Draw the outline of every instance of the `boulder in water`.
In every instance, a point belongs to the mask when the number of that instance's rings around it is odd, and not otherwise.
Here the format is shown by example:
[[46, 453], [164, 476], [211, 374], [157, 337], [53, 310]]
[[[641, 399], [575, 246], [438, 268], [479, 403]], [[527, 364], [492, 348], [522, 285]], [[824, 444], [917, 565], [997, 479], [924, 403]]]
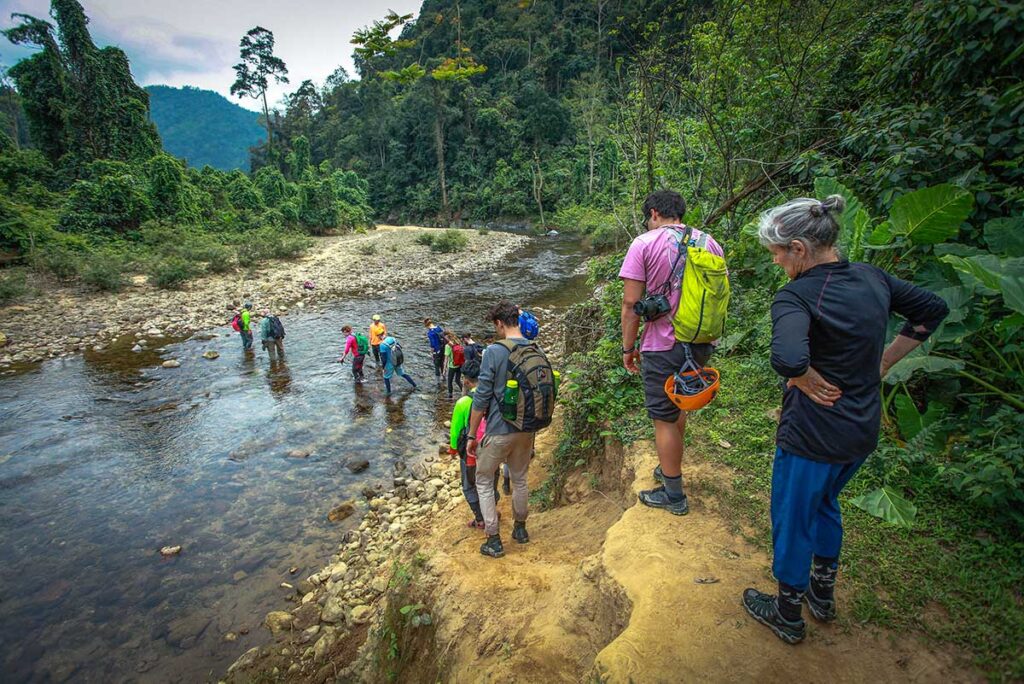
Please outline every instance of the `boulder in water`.
[[287, 631], [291, 628], [293, 621], [293, 617], [290, 613], [283, 611], [272, 611], [266, 615], [264, 623], [273, 634], [276, 635], [283, 631]]
[[355, 505], [352, 501], [347, 501], [333, 508], [328, 515], [328, 520], [332, 522], [337, 522], [343, 520], [352, 515], [355, 511]]
[[172, 546], [166, 546], [161, 548], [160, 551], [161, 555], [166, 557], [180, 554], [182, 547], [181, 545], [174, 545]]
[[204, 359], [213, 360], [219, 358], [219, 352], [212, 350], [207, 350], [202, 355]]
[[137, 353], [141, 352], [143, 351], [143, 347], [138, 344], [137, 344], [132, 347], [131, 351]]
[[164, 368], [177, 368], [181, 365], [179, 361], [174, 359], [163, 361], [162, 366]]
[[367, 459], [354, 459], [349, 461], [345, 464], [347, 469], [348, 469], [353, 473], [359, 473], [364, 471], [369, 468], [370, 464]]

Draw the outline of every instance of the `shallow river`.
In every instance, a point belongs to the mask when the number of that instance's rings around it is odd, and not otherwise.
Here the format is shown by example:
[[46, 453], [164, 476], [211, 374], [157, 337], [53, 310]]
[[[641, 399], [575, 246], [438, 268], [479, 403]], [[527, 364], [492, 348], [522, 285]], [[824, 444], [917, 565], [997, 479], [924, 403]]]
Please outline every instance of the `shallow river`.
[[[245, 358], [238, 337], [224, 327], [210, 340], [165, 341], [158, 351], [133, 354], [125, 343], [105, 352], [46, 363], [24, 374], [0, 378], [0, 665], [3, 681], [214, 681], [239, 654], [271, 639], [260, 621], [267, 611], [288, 608], [280, 583], [304, 578], [337, 550], [344, 529], [359, 522], [357, 515], [342, 523], [327, 522], [327, 512], [368, 484], [389, 483], [394, 461], [434, 455], [452, 405], [436, 387], [421, 319], [429, 315], [458, 330], [487, 331], [482, 314], [500, 295], [530, 306], [561, 306], [583, 297], [583, 278], [574, 274], [585, 257], [577, 243], [559, 238], [533, 240], [516, 262], [493, 273], [459, 277], [459, 257], [442, 256], [453, 263], [453, 278], [445, 287], [399, 293], [374, 301], [340, 301], [306, 313], [297, 308], [285, 317], [287, 362], [271, 369], [264, 352]], [[373, 313], [380, 313], [405, 350], [408, 370], [422, 388], [410, 394], [400, 378], [390, 399], [368, 361], [366, 385], [354, 386], [348, 365], [337, 365], [343, 323], [365, 327]], [[368, 458], [371, 468], [355, 476], [343, 466], [351, 458]], [[160, 547], [181, 544], [181, 555], [164, 559]], [[309, 449], [313, 454], [304, 460], [285, 456], [290, 449]], [[162, 369], [161, 360], [180, 359], [180, 369]], [[221, 355], [211, 362], [200, 356], [211, 348]], [[224, 641], [227, 632], [239, 634], [237, 642]]]

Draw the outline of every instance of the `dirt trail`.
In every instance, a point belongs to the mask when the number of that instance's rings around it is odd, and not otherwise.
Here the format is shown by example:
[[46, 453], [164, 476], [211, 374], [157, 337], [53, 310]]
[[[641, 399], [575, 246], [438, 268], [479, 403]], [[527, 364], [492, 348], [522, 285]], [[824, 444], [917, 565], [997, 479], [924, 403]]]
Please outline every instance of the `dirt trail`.
[[[769, 558], [729, 530], [728, 516], [706, 492], [706, 484], [724, 473], [707, 465], [689, 465], [683, 470], [691, 491], [691, 514], [681, 518], [633, 504], [635, 490], [651, 486], [648, 474], [657, 462], [651, 444], [641, 443], [628, 450], [611, 469], [633, 489], [613, 496], [594, 491], [579, 478], [568, 487], [575, 503], [529, 517], [531, 543], [521, 547], [509, 538], [511, 511], [507, 497], [501, 501], [506, 558], [496, 561], [479, 555], [482, 533], [464, 526], [470, 514], [464, 504], [425, 534], [421, 544], [440, 580], [434, 598], [438, 623], [436, 656], [445, 664], [448, 682], [562, 681], [655, 682], [704, 681], [981, 681], [980, 675], [960, 667], [949, 652], [935, 653], [914, 638], [866, 628], [810, 623], [808, 639], [796, 647], [787, 646], [747, 616], [738, 599], [745, 586], [771, 587]], [[532, 468], [533, 487], [543, 478], [543, 466], [560, 433], [556, 426], [538, 440], [538, 467]]]

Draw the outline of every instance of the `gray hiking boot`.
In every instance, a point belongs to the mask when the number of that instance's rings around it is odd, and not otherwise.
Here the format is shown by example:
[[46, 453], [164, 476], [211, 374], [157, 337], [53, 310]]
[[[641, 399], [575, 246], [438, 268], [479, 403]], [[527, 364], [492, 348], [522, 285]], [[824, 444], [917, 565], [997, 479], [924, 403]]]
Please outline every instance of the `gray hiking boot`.
[[684, 493], [682, 500], [676, 502], [670, 501], [664, 486], [660, 486], [656, 488], [639, 492], [638, 497], [641, 503], [650, 507], [664, 509], [675, 515], [686, 515], [688, 512], [688, 503], [686, 495]]

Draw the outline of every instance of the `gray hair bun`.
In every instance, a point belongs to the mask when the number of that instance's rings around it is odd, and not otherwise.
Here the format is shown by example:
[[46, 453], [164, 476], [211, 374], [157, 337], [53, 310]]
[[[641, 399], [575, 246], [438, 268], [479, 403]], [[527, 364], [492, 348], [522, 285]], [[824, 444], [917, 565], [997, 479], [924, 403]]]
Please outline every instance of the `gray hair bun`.
[[846, 201], [844, 197], [838, 194], [834, 194], [829, 196], [823, 201], [820, 204], [821, 215], [823, 216], [832, 213], [842, 213], [845, 209], [846, 205]]

